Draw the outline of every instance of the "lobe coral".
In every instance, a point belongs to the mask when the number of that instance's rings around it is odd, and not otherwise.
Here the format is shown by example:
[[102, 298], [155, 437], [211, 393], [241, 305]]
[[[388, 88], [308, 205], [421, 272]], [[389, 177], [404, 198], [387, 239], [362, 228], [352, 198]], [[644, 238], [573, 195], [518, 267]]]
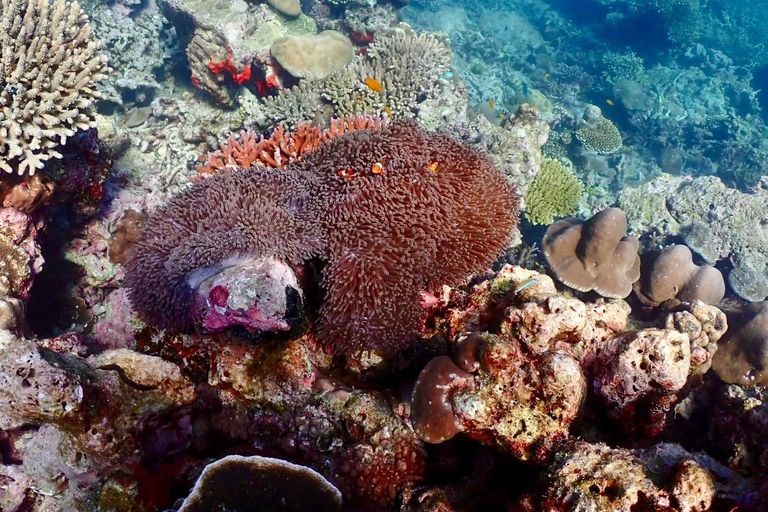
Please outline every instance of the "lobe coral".
[[[259, 167], [216, 174], [181, 194], [150, 218], [127, 267], [126, 282], [133, 305], [143, 319], [164, 329], [212, 329], [202, 318], [199, 311], [218, 307], [232, 308], [231, 299], [217, 292], [215, 301], [198, 308], [200, 291], [215, 291], [203, 282], [246, 260], [270, 259], [293, 266], [316, 256], [325, 262], [321, 284], [325, 294], [319, 313], [318, 334], [332, 350], [375, 349], [389, 353], [404, 348], [416, 338], [425, 314], [420, 302], [422, 292], [433, 292], [443, 285], [459, 285], [474, 273], [485, 270], [510, 242], [518, 221], [518, 192], [485, 156], [445, 135], [425, 133], [413, 122], [395, 122], [388, 125], [355, 131], [329, 140], [280, 171]], [[239, 305], [240, 309], [264, 309], [258, 304]]]

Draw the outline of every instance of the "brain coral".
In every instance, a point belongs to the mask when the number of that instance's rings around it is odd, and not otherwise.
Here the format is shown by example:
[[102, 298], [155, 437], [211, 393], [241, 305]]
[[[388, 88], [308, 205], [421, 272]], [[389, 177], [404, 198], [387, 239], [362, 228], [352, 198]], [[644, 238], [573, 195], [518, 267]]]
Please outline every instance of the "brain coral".
[[34, 174], [49, 158], [62, 156], [54, 149], [78, 130], [95, 126], [93, 111], [94, 101], [101, 97], [94, 86], [110, 72], [103, 57], [99, 55], [100, 43], [92, 39], [91, 27], [85, 14], [76, 2], [40, 0], [1, 0], [0, 10], [0, 169], [10, 172]]
[[418, 332], [423, 313], [419, 303], [420, 292], [434, 290], [443, 284], [458, 285], [473, 273], [486, 269], [510, 241], [517, 223], [518, 196], [515, 190], [485, 156], [444, 135], [428, 134], [410, 122], [397, 122], [376, 130], [360, 130], [330, 140], [278, 173], [264, 168], [218, 174], [192, 187], [150, 218], [128, 266], [126, 279], [132, 303], [143, 318], [161, 327], [183, 329], [195, 324], [188, 313], [194, 297], [195, 275], [203, 275], [235, 258], [274, 257], [292, 263], [317, 255], [326, 261], [322, 281], [326, 296], [320, 310], [320, 335], [336, 349], [361, 348], [398, 349], [408, 344]]

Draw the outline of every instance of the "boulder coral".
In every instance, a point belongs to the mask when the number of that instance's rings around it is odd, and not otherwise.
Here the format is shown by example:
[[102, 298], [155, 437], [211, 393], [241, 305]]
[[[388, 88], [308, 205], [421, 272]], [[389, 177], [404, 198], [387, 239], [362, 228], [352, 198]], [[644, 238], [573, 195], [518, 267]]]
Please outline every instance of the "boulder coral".
[[[459, 285], [471, 275], [487, 268], [511, 241], [517, 222], [518, 193], [485, 156], [444, 135], [427, 134], [411, 122], [396, 122], [379, 129], [359, 130], [330, 140], [278, 173], [262, 167], [219, 174], [198, 184], [178, 196], [149, 219], [126, 270], [126, 282], [131, 300], [142, 319], [161, 328], [180, 330], [203, 326], [197, 313], [221, 307], [238, 309], [251, 319], [266, 307], [256, 296], [245, 301], [231, 288], [200, 286], [224, 270], [234, 267], [250, 268], [255, 260], [275, 259], [282, 263], [284, 274], [296, 273], [296, 266], [315, 256], [326, 262], [321, 283], [326, 295], [320, 308], [319, 334], [333, 349], [366, 348], [396, 351], [414, 341], [426, 314], [420, 304], [420, 291], [434, 291], [443, 285]], [[232, 326], [223, 321], [215, 330]]]
[[640, 263], [637, 237], [626, 237], [627, 221], [625, 214], [619, 208], [607, 208], [586, 221], [571, 218], [557, 221], [548, 228], [542, 241], [542, 250], [554, 273], [563, 284], [580, 291], [585, 292], [593, 290], [605, 297], [620, 298], [628, 297], [632, 290], [632, 284], [640, 278]]
[[643, 257], [641, 267], [641, 278], [636, 283], [635, 289], [641, 299], [655, 305], [674, 299], [684, 302], [691, 302], [698, 300], [708, 304], [715, 304], [721, 300], [725, 294], [725, 282], [720, 271], [709, 265], [697, 265], [693, 262], [691, 249], [683, 245], [672, 245]]

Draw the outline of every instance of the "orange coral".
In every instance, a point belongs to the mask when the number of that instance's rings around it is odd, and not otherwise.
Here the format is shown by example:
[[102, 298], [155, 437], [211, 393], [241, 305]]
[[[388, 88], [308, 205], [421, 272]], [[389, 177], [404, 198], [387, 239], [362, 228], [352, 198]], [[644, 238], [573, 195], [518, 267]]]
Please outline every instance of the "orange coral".
[[203, 177], [207, 177], [224, 169], [241, 168], [248, 168], [255, 165], [281, 169], [287, 165], [301, 159], [302, 155], [314, 150], [323, 142], [354, 131], [369, 129], [378, 129], [386, 124], [386, 118], [375, 116], [356, 115], [331, 120], [330, 127], [325, 130], [308, 122], [300, 122], [294, 131], [289, 131], [281, 124], [267, 137], [252, 131], [242, 130], [239, 135], [233, 134], [225, 141], [221, 143], [220, 149], [200, 157], [202, 162], [197, 170]]

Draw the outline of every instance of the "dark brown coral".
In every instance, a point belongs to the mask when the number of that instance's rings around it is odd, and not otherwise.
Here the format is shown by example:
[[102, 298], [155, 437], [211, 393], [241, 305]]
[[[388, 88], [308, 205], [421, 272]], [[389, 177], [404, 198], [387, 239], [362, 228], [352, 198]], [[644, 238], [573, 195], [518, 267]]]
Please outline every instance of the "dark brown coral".
[[378, 129], [360, 130], [332, 139], [278, 173], [261, 168], [216, 175], [184, 193], [151, 218], [128, 267], [127, 280], [133, 304], [145, 319], [162, 327], [191, 328], [189, 313], [197, 285], [234, 258], [271, 257], [294, 264], [315, 255], [327, 261], [322, 280], [325, 296], [320, 312], [320, 335], [336, 349], [373, 348], [389, 351], [401, 349], [414, 339], [424, 315], [419, 303], [420, 292], [434, 290], [443, 284], [458, 285], [472, 274], [486, 269], [511, 240], [518, 218], [516, 191], [484, 156], [444, 135], [428, 134], [412, 123], [402, 122]]

